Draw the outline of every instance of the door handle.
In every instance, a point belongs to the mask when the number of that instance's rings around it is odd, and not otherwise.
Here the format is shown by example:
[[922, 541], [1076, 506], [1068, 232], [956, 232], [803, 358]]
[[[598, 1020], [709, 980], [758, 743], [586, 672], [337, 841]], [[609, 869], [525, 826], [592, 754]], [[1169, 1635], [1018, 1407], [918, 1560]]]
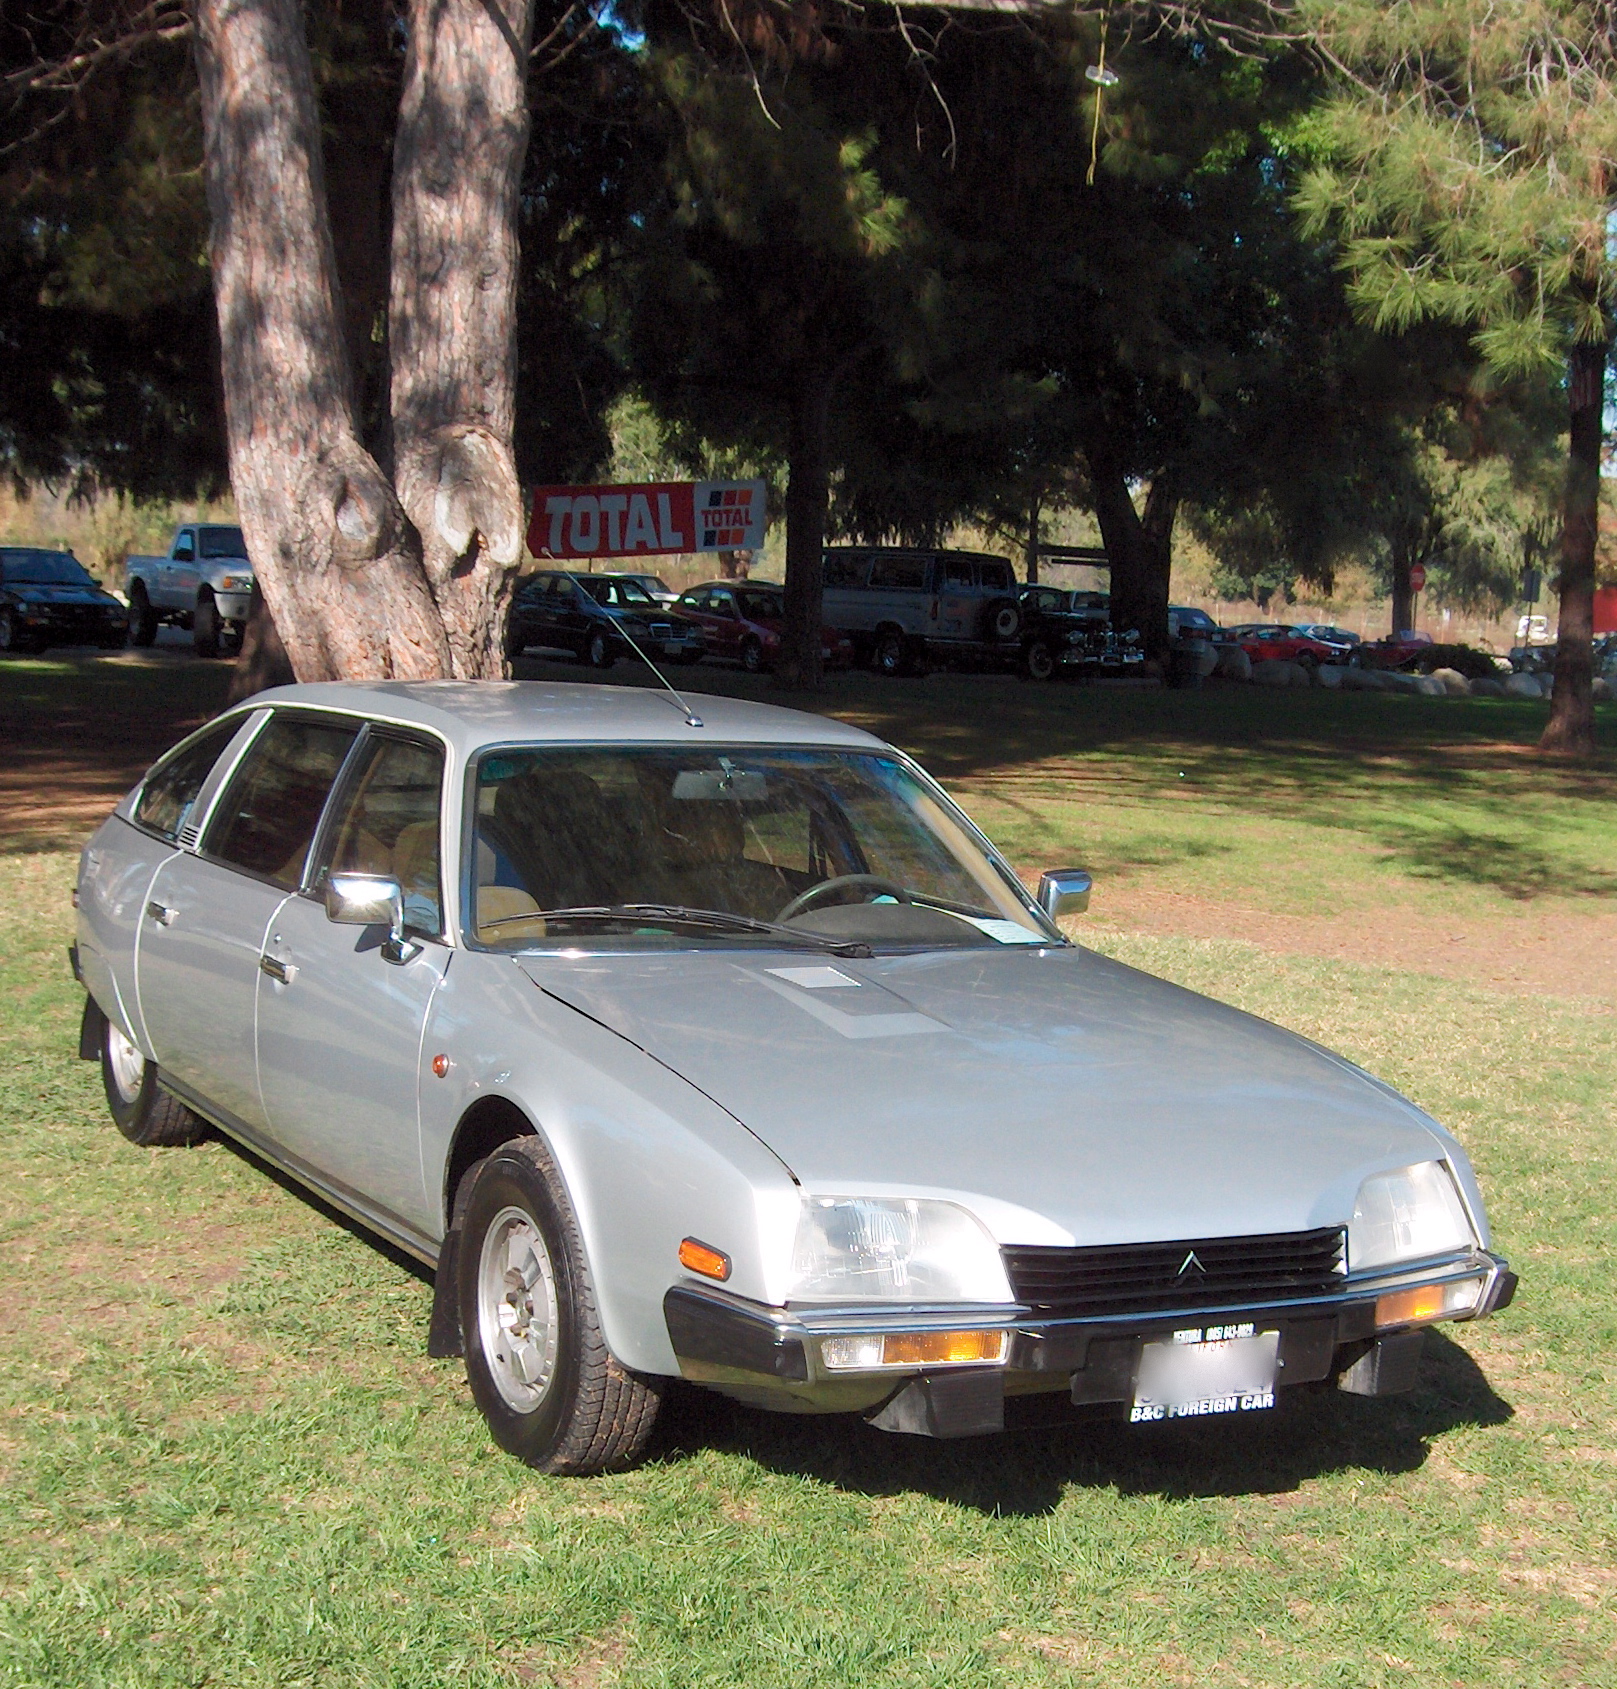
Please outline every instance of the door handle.
[[177, 912], [174, 908], [162, 904], [156, 901], [149, 901], [146, 907], [146, 913], [155, 922], [166, 927], [172, 924]]
[[298, 971], [296, 966], [282, 961], [266, 953], [260, 955], [259, 964], [260, 970], [272, 979], [282, 984], [290, 984]]

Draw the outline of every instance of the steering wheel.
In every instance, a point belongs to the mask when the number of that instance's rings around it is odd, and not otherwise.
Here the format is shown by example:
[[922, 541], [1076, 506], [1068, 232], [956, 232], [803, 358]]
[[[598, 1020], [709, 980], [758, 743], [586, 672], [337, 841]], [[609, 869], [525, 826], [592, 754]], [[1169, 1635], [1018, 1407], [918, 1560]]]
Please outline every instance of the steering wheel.
[[[910, 893], [899, 883], [878, 875], [857, 873], [837, 876], [821, 882], [795, 897], [774, 916], [777, 923], [783, 923], [814, 907], [836, 890], [857, 886], [865, 888], [870, 892], [892, 896], [900, 903], [909, 904], [912, 900]], [[872, 898], [867, 896], [863, 901], [870, 902]]]

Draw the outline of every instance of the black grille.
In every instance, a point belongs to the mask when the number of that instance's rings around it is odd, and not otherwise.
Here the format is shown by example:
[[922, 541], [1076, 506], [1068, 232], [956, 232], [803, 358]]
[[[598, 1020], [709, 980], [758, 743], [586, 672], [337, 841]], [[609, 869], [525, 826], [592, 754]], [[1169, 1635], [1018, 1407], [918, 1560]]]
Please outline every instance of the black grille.
[[1346, 1233], [1335, 1227], [1296, 1233], [1095, 1247], [1008, 1246], [1002, 1253], [1015, 1297], [1045, 1317], [1066, 1318], [1214, 1307], [1259, 1301], [1303, 1299], [1340, 1290]]

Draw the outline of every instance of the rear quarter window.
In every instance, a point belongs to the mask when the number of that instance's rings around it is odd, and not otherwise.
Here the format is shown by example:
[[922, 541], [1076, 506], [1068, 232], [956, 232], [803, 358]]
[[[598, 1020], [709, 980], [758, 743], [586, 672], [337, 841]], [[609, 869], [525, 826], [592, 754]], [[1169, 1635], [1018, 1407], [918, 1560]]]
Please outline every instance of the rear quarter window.
[[138, 826], [172, 843], [191, 816], [197, 797], [222, 752], [242, 726], [242, 718], [238, 716], [217, 724], [173, 751], [155, 766], [144, 783], [131, 816]]
[[882, 557], [875, 560], [870, 573], [870, 584], [873, 589], [898, 590], [922, 592], [927, 589], [927, 560], [921, 557]]
[[869, 562], [868, 555], [852, 552], [828, 552], [824, 560], [824, 583], [825, 587], [856, 588], [864, 585]]

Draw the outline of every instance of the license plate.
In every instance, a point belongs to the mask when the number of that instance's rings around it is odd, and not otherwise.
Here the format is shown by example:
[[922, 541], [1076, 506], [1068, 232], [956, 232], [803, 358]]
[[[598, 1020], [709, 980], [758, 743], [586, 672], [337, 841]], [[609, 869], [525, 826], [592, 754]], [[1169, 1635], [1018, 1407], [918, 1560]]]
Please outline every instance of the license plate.
[[1130, 1420], [1134, 1423], [1267, 1409], [1274, 1407], [1279, 1332], [1257, 1330], [1251, 1322], [1178, 1330], [1167, 1339], [1143, 1344]]
[[681, 654], [683, 648], [682, 644], [676, 641], [666, 641], [663, 646], [664, 654], [670, 656], [675, 656]]

